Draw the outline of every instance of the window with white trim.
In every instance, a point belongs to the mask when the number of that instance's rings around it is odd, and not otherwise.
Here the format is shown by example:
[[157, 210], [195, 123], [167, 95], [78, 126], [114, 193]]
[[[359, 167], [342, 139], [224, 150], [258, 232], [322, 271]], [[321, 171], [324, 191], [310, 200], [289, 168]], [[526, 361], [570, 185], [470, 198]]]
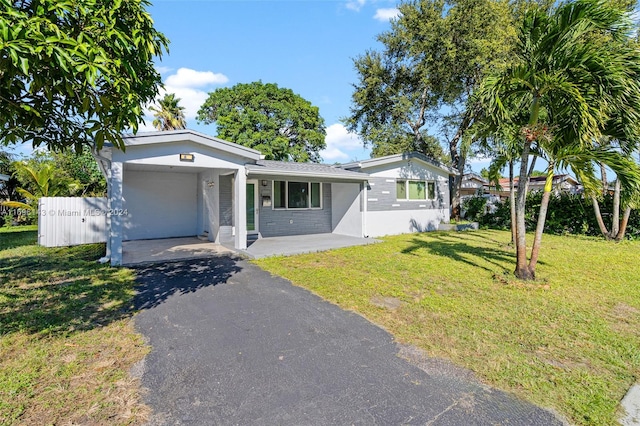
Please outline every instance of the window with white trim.
[[273, 181], [273, 209], [322, 209], [322, 185], [318, 182]]
[[396, 188], [397, 200], [431, 200], [435, 199], [435, 182], [422, 181], [418, 180], [396, 180]]

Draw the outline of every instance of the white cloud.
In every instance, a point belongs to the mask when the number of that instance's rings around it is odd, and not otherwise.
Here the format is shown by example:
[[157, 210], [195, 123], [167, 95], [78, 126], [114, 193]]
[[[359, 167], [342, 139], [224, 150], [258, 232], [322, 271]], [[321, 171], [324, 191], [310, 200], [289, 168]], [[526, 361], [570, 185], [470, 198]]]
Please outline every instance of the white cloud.
[[179, 105], [185, 108], [185, 118], [188, 119], [196, 118], [197, 112], [208, 97], [208, 93], [205, 91], [187, 87], [175, 87], [165, 83], [165, 88], [163, 92], [161, 92], [160, 97], [164, 96], [165, 93], [174, 93], [179, 100]]
[[346, 7], [351, 10], [358, 11], [363, 7], [366, 2], [366, 0], [350, 0], [346, 2]]
[[399, 9], [395, 8], [380, 8], [382, 9], [377, 9], [373, 19], [375, 19], [382, 22], [391, 20], [391, 19], [395, 18], [400, 14]]
[[179, 68], [176, 73], [166, 78], [165, 83], [166, 85], [174, 87], [182, 87], [189, 88], [200, 87], [215, 84], [225, 84], [230, 80], [224, 74], [218, 73], [214, 73], [210, 71], [198, 71], [187, 68]]
[[320, 153], [323, 159], [331, 161], [342, 160], [351, 158], [350, 154], [344, 151], [350, 151], [363, 148], [362, 140], [355, 134], [349, 133], [343, 125], [338, 122], [327, 127], [325, 140], [327, 147], [323, 150]]
[[165, 74], [172, 71], [173, 69], [173, 68], [162, 66], [155, 66], [156, 70], [161, 74]]
[[[156, 99], [162, 98], [167, 93], [174, 93], [179, 100], [179, 105], [185, 108], [185, 118], [188, 120], [195, 119], [197, 112], [208, 97], [208, 92], [212, 90], [211, 86], [227, 83], [229, 80], [224, 74], [207, 71], [199, 71], [183, 67], [178, 69], [175, 73], [165, 78], [165, 88], [160, 90], [159, 95]], [[147, 124], [140, 127], [141, 131], [145, 131], [154, 130], [150, 123], [153, 121], [153, 113], [146, 108], [144, 116]]]

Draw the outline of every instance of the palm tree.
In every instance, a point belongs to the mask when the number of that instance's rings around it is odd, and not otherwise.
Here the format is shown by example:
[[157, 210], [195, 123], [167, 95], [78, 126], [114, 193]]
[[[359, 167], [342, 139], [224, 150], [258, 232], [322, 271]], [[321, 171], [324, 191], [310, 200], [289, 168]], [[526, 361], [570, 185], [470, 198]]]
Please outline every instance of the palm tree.
[[148, 109], [154, 112], [154, 117], [153, 126], [160, 131], [184, 129], [186, 128], [186, 122], [184, 112], [185, 107], [179, 106], [180, 98], [176, 98], [174, 93], [166, 94], [163, 98], [158, 101], [158, 107], [153, 106]]
[[42, 197], [50, 197], [70, 195], [81, 189], [81, 185], [77, 182], [64, 176], [61, 176], [53, 164], [47, 163], [34, 167], [22, 162], [15, 162], [14, 166], [17, 172], [23, 176], [28, 188], [17, 188], [17, 192], [22, 196], [25, 202], [15, 201], [6, 201], [1, 204], [11, 208], [33, 210], [37, 207], [38, 200]]
[[[527, 122], [511, 123], [521, 126], [520, 167], [516, 204], [516, 277], [523, 279], [534, 279], [541, 240], [555, 168], [571, 168], [580, 177], [587, 188], [592, 188], [594, 169], [592, 163], [598, 159], [621, 172], [621, 184], [629, 189], [631, 195], [640, 187], [640, 171], [626, 159], [622, 153], [606, 148], [594, 147], [594, 141], [613, 127], [630, 140], [639, 136], [640, 108], [640, 52], [629, 41], [632, 27], [629, 12], [609, 2], [598, 0], [580, 0], [562, 4], [549, 14], [537, 9], [530, 10], [525, 16], [514, 53], [517, 57], [516, 65], [507, 68], [499, 75], [486, 78], [479, 93], [488, 115], [498, 128], [512, 122], [515, 115], [506, 110], [505, 105], [516, 105], [518, 111], [527, 111]], [[529, 160], [532, 146], [545, 153], [549, 164], [544, 192], [530, 259], [527, 261], [524, 211], [525, 207]], [[630, 167], [626, 171], [619, 167]]]

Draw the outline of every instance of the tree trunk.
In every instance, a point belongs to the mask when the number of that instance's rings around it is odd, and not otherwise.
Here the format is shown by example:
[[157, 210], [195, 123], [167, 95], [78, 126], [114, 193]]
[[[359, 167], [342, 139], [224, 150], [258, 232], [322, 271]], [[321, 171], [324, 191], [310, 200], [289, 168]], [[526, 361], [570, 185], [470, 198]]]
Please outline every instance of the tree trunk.
[[606, 169], [605, 164], [601, 162], [599, 163], [601, 176], [602, 186], [602, 194], [605, 195], [608, 189], [608, 185]]
[[516, 263], [515, 276], [526, 281], [534, 278], [531, 274], [527, 263], [526, 242], [525, 207], [526, 202], [527, 170], [529, 155], [530, 142], [525, 140], [521, 160], [520, 175], [518, 185], [516, 204]]
[[533, 172], [535, 167], [536, 161], [538, 157], [535, 155], [534, 155], [531, 162], [527, 176], [526, 184], [525, 188], [527, 195], [528, 193], [529, 183], [529, 179]]
[[517, 232], [516, 231], [516, 200], [514, 184], [514, 161], [510, 159], [509, 164], [509, 183], [510, 193], [509, 197], [510, 205], [511, 231], [511, 244], [515, 245]]
[[620, 196], [621, 186], [620, 181], [621, 180], [617, 179], [614, 187], [613, 206], [612, 219], [611, 230], [609, 235], [609, 239], [612, 239], [616, 237], [619, 231], [620, 227]]
[[610, 235], [603, 220], [600, 208], [598, 201], [596, 197], [592, 195], [591, 197], [595, 215], [600, 230], [605, 239], [610, 239]]
[[550, 162], [548, 167], [546, 180], [543, 195], [541, 202], [534, 239], [531, 252], [531, 255], [528, 267], [529, 271], [533, 278], [535, 278], [535, 271], [538, 259], [542, 236], [544, 229], [549, 202], [553, 183], [554, 167], [554, 163]]
[[449, 151], [451, 159], [451, 164], [453, 169], [458, 171], [458, 175], [454, 177], [451, 198], [451, 211], [452, 217], [456, 220], [460, 218], [460, 197], [463, 171], [466, 161], [466, 156], [460, 148], [460, 142], [464, 134], [471, 124], [476, 111], [475, 107], [466, 110], [456, 133], [449, 143]]
[[[528, 166], [530, 150], [532, 141], [527, 135], [524, 139], [522, 155], [521, 156], [520, 172], [516, 205], [516, 265], [515, 274], [517, 278], [524, 280], [530, 280], [535, 278], [527, 263], [526, 244], [526, 230], [525, 215], [526, 195], [528, 172], [527, 168]], [[536, 93], [532, 101], [529, 122], [531, 128], [537, 125], [539, 116], [540, 106], [540, 97]]]
[[616, 241], [620, 241], [624, 238], [626, 231], [631, 211], [631, 207], [626, 207], [626, 208], [623, 215], [622, 221], [620, 225], [620, 228], [615, 238]]

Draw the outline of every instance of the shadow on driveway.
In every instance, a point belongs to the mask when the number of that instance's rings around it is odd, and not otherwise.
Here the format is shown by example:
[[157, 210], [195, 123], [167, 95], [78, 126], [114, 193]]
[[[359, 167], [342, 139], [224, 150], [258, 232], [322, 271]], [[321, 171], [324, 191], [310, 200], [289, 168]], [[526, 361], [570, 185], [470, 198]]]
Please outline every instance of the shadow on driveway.
[[552, 425], [561, 423], [553, 414], [505, 393], [477, 383], [464, 374], [452, 373], [451, 367], [427, 362], [419, 357], [411, 362], [399, 357], [399, 347], [388, 333], [356, 314], [348, 312], [245, 261], [221, 257], [211, 259], [160, 265], [138, 270], [140, 283], [138, 305], [142, 309], [136, 317], [136, 329], [145, 335], [152, 348], [142, 367], [142, 384], [148, 391], [145, 401], [153, 408], [152, 425], [171, 424], [213, 425], [220, 424], [370, 425], [375, 424], [486, 425]]
[[190, 260], [168, 263], [153, 264], [130, 268], [136, 270], [137, 280], [141, 285], [137, 286], [137, 294], [134, 300], [134, 306], [136, 310], [152, 308], [167, 301], [170, 296], [176, 296], [187, 293], [192, 293], [205, 287], [214, 286], [228, 281], [230, 277], [241, 270], [234, 258], [226, 256], [197, 260]]

